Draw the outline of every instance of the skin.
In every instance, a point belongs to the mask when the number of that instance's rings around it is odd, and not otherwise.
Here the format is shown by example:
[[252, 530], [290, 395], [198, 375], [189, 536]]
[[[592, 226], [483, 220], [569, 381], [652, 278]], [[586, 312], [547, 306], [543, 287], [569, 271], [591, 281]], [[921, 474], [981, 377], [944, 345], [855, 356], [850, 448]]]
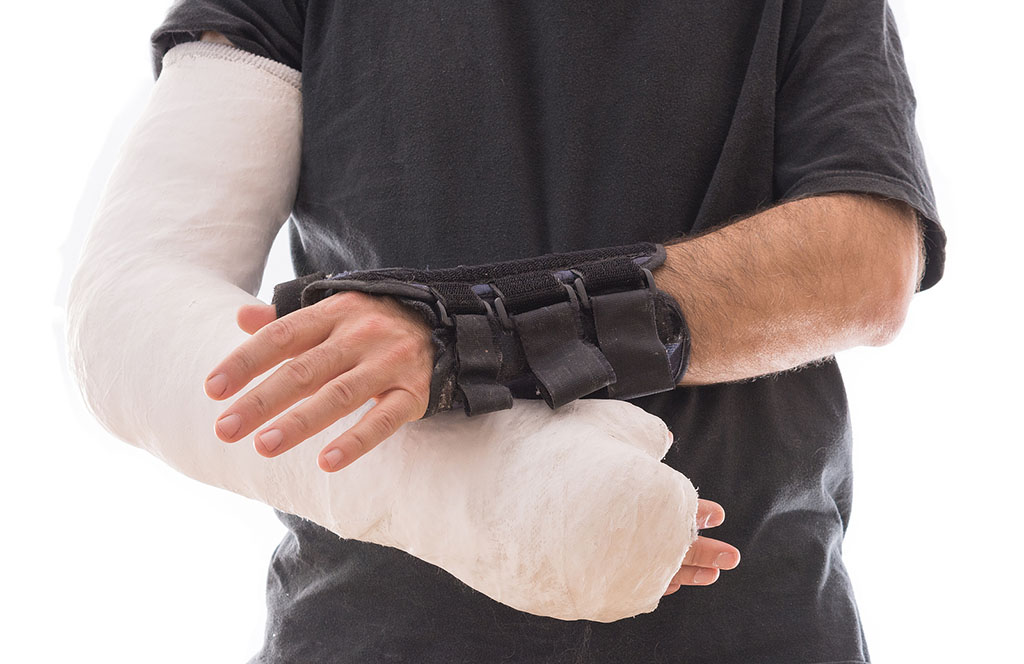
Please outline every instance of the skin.
[[691, 363], [680, 385], [700, 385], [736, 381], [788, 370], [828, 358], [837, 352], [858, 346], [880, 346], [892, 342], [903, 325], [914, 293], [919, 287], [925, 264], [922, 233], [915, 212], [905, 204], [864, 195], [837, 194], [790, 201], [698, 236], [666, 243], [667, 261], [653, 272], [657, 286], [675, 297], [684, 312], [692, 335]]
[[[685, 313], [692, 337], [691, 365], [680, 385], [699, 385], [742, 380], [788, 370], [828, 358], [839, 351], [861, 345], [881, 346], [895, 339], [923, 275], [924, 259], [921, 229], [913, 210], [904, 204], [864, 195], [837, 194], [790, 201], [692, 237], [666, 242], [667, 262], [653, 272], [658, 287], [676, 298]], [[272, 375], [230, 406], [216, 423], [217, 437], [230, 444], [258, 429], [256, 450], [268, 459], [282, 454], [372, 399], [377, 403], [359, 422], [322, 450], [317, 463], [327, 472], [340, 470], [374, 448], [405, 423], [419, 419], [426, 410], [434, 351], [425, 322], [393, 298], [345, 291], [277, 320], [271, 305], [245, 306], [237, 312], [237, 325], [252, 336], [209, 372], [205, 387], [208, 397], [219, 400], [233, 396], [259, 375], [284, 362]], [[682, 585], [708, 585], [740, 562], [740, 552], [729, 544], [700, 535], [664, 594], [672, 594]], [[726, 516], [720, 504], [701, 499], [697, 510], [702, 529], [720, 525]], [[221, 35], [204, 32], [203, 40], [231, 44]], [[263, 426], [302, 399], [307, 401]]]

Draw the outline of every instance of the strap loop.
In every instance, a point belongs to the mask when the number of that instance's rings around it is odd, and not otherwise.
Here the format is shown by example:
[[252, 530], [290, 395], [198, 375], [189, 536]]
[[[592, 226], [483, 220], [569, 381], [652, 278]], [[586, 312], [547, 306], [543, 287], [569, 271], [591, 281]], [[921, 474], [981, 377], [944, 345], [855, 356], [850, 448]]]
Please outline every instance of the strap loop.
[[654, 293], [646, 288], [591, 297], [596, 331], [600, 348], [615, 371], [618, 380], [607, 388], [609, 398], [629, 399], [672, 389], [675, 385], [671, 366], [663, 345], [659, 337], [655, 317]]
[[439, 311], [439, 316], [441, 324], [447, 327], [453, 327], [454, 325], [453, 319], [449, 316], [445, 307], [441, 299], [437, 299], [435, 303]]
[[541, 394], [550, 407], [555, 408], [616, 382], [616, 375], [612, 366], [598, 348], [584, 339], [580, 325], [578, 311], [570, 302], [562, 302], [512, 316], [517, 328], [528, 365], [538, 381]]
[[499, 383], [497, 379], [501, 365], [500, 351], [495, 343], [491, 325], [486, 315], [468, 314], [454, 315], [454, 324], [456, 329], [457, 385], [463, 395], [463, 401], [466, 414], [470, 416], [512, 408], [512, 395], [508, 387]]
[[580, 277], [579, 273], [573, 270], [573, 274], [577, 275], [573, 283], [573, 285], [577, 293], [579, 301], [584, 309], [590, 309], [591, 305], [589, 296], [582, 278]]
[[494, 284], [489, 284], [495, 293], [495, 297], [494, 306], [499, 320], [503, 328], [512, 331], [516, 330], [514, 324], [506, 310], [505, 303], [505, 297], [501, 290]]

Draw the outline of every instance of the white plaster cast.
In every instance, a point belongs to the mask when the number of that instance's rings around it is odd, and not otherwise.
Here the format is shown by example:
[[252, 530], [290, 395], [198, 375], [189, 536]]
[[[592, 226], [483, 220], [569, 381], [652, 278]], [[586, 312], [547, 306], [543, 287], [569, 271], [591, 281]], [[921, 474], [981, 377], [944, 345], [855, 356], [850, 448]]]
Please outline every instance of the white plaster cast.
[[341, 536], [396, 547], [444, 569], [487, 596], [523, 611], [567, 620], [584, 619], [607, 622], [654, 610], [696, 535], [696, 491], [685, 477], [660, 462], [672, 439], [661, 420], [622, 401], [579, 400], [552, 412], [542, 401], [516, 401], [514, 409], [472, 418], [453, 412], [409, 424], [351, 466], [332, 475], [317, 468], [318, 450], [354, 423], [372, 402], [281, 456], [270, 460], [255, 453], [252, 436], [233, 444], [222, 443], [214, 433], [214, 420], [236, 397], [218, 403], [205, 396], [202, 382], [210, 370], [248, 337], [234, 322], [239, 306], [254, 303], [272, 241], [295, 202], [300, 159], [301, 99], [299, 71], [226, 45], [197, 42], [171, 48], [144, 113], [123, 146], [99, 207], [71, 287], [68, 308], [69, 361], [89, 409], [114, 436], [148, 451], [185, 475], [311, 520]]

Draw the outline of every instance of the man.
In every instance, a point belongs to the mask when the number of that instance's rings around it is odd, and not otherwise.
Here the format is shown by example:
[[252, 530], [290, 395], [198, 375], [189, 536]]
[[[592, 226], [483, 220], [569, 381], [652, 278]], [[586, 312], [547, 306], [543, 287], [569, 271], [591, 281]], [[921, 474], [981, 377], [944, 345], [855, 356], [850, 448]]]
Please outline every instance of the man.
[[[402, 4], [358, 6], [340, 2], [181, 1], [153, 35], [155, 71], [171, 45], [208, 36], [303, 71], [303, 163], [290, 229], [295, 272], [399, 266], [443, 268], [641, 241], [666, 242], [667, 262], [653, 276], [684, 310], [692, 335], [691, 365], [678, 388], [631, 401], [667, 422], [677, 440], [666, 460], [730, 513], [715, 535], [743, 552], [743, 564], [719, 578], [715, 565], [680, 570], [679, 590], [652, 613], [608, 624], [559, 621], [520, 613], [474, 592], [446, 574], [400, 551], [335, 537], [307, 521], [277, 512], [291, 531], [275, 552], [268, 582], [268, 640], [254, 661], [863, 662], [869, 657], [840, 553], [851, 501], [849, 415], [834, 353], [853, 346], [887, 344], [900, 329], [913, 295], [941, 279], [945, 242], [913, 124], [914, 103], [891, 13], [883, 2], [642, 3]], [[400, 425], [423, 414], [427, 361], [423, 343], [406, 345], [400, 372], [356, 382], [365, 392], [307, 402], [308, 430], [324, 426], [378, 393], [389, 396], [321, 454], [320, 465], [328, 473], [356, 461]], [[217, 434], [228, 441], [261, 428], [282, 432], [260, 451], [272, 458], [303, 442], [294, 415], [271, 427], [271, 416], [295, 401], [295, 385], [260, 385], [225, 414]], [[249, 379], [233, 355], [211, 371], [207, 392], [217, 399], [238, 391]], [[358, 295], [353, 304], [375, 320], [403, 320], [404, 313], [385, 302]], [[271, 307], [240, 310], [242, 328], [254, 333], [274, 320]], [[723, 543], [724, 569], [735, 566], [739, 557]], [[338, 383], [328, 370], [316, 384]]]

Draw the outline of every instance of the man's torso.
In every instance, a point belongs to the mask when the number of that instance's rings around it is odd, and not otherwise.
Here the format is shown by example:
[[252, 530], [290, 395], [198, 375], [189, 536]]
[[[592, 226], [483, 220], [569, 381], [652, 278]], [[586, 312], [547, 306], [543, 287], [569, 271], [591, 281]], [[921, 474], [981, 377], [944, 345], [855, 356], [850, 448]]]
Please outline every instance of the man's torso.
[[[773, 173], [775, 89], [796, 29], [780, 3], [620, 3], [309, 3], [303, 57], [304, 143], [301, 181], [290, 233], [296, 273], [395, 266], [446, 267], [642, 241], [661, 241], [702, 231], [757, 210], [780, 197]], [[632, 401], [667, 422], [677, 439], [665, 462], [691, 478], [701, 495], [725, 506], [727, 522], [710, 534], [740, 548], [744, 562], [710, 587], [684, 587], [649, 614], [610, 624], [566, 622], [519, 613], [471, 590], [446, 573], [397, 550], [338, 538], [308, 521], [278, 513], [291, 531], [275, 552], [269, 579], [269, 617], [265, 650], [255, 661], [313, 661], [362, 662], [809, 662], [868, 659], [854, 600], [839, 552], [851, 501], [850, 436], [846, 399], [837, 365], [831, 359], [815, 367], [741, 383], [682, 388]]]

